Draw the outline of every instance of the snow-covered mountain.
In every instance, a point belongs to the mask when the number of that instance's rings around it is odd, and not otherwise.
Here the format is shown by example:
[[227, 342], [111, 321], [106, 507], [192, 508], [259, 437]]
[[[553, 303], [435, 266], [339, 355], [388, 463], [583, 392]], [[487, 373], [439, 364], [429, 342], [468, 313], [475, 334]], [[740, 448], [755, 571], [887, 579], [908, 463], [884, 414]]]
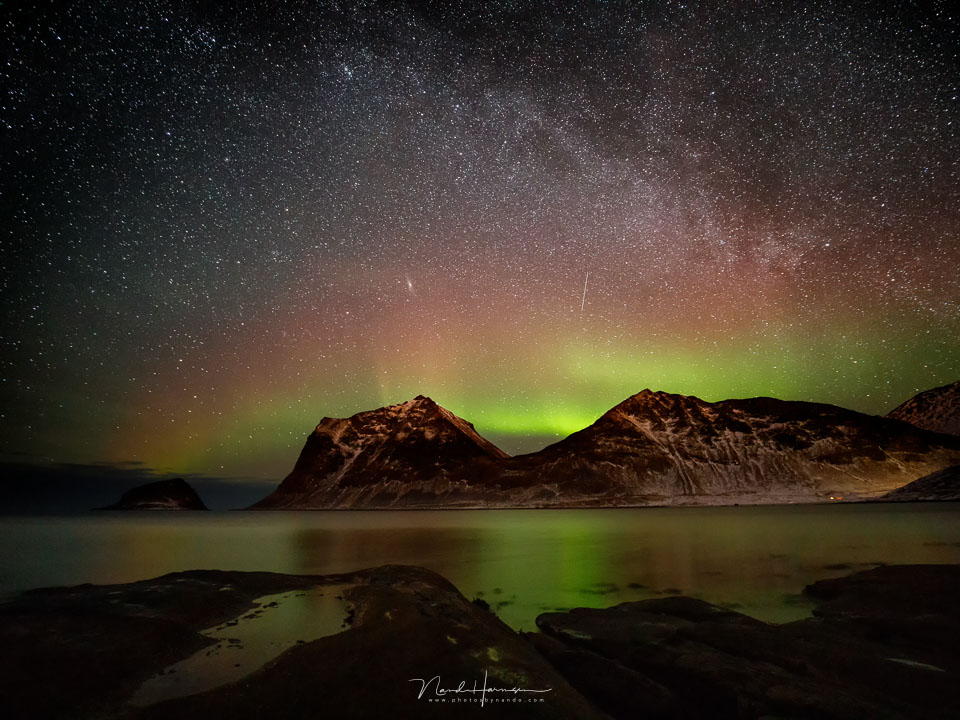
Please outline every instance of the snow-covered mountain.
[[900, 421], [867, 415], [829, 405], [761, 398], [710, 403], [693, 397], [644, 390], [608, 411], [592, 425], [536, 453], [511, 458], [481, 437], [471, 425], [423, 396], [406, 403], [359, 414], [346, 420], [325, 418], [309, 438], [293, 471], [257, 508], [454, 507], [558, 507], [787, 502], [874, 497], [960, 461], [960, 438], [925, 431]]
[[612, 408], [592, 425], [535, 454], [513, 459], [524, 474], [536, 473], [554, 490], [557, 505], [573, 498], [590, 498], [592, 504], [731, 503], [811, 501], [875, 496], [951, 464], [960, 454], [960, 443], [952, 437], [930, 433], [898, 421], [868, 415], [830, 405], [762, 398], [706, 402], [695, 397], [645, 390]]
[[889, 413], [887, 417], [903, 420], [923, 429], [960, 436], [960, 380], [951, 384], [922, 392], [902, 404]]
[[477, 504], [479, 497], [468, 485], [478, 461], [506, 459], [508, 455], [479, 435], [471, 424], [438, 405], [430, 398], [419, 396], [407, 402], [357, 414], [347, 419], [324, 418], [309, 437], [293, 470], [272, 494], [255, 505], [256, 509], [407, 506]]

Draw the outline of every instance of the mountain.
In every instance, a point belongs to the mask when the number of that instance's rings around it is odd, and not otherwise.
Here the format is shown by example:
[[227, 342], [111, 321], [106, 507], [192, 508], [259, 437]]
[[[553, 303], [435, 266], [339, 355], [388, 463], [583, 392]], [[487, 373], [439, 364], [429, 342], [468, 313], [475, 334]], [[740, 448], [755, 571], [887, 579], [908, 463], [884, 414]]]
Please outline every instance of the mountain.
[[349, 418], [324, 418], [309, 437], [293, 470], [272, 494], [252, 507], [256, 509], [464, 505], [474, 506], [483, 502], [483, 495], [468, 483], [480, 463], [507, 459], [508, 455], [479, 435], [471, 424], [443, 408], [428, 397], [418, 396], [411, 401], [353, 415]]
[[549, 505], [581, 504], [614, 505], [696, 503], [800, 502], [874, 496], [954, 463], [960, 458], [960, 439], [922, 430], [897, 420], [876, 417], [830, 405], [764, 398], [707, 402], [694, 397], [645, 390], [612, 408], [592, 425], [539, 452], [514, 458], [505, 478], [543, 478], [538, 498]]
[[875, 497], [925, 475], [960, 462], [960, 438], [922, 430], [902, 421], [872, 416], [830, 405], [759, 398], [711, 403], [692, 397], [645, 390], [612, 408], [592, 425], [536, 453], [510, 457], [481, 437], [472, 425], [425, 397], [341, 419], [324, 418], [307, 440], [294, 469], [272, 494], [252, 507], [256, 509], [467, 507], [590, 507], [665, 504], [714, 504], [800, 502]]
[[944, 501], [960, 501], [960, 465], [956, 465], [918, 479], [883, 496], [882, 500], [888, 501], [905, 502]]
[[106, 510], [199, 510], [204, 511], [209, 510], [194, 489], [182, 478], [157, 481], [136, 487], [124, 493], [118, 502], [110, 506], [99, 509]]
[[903, 420], [923, 429], [960, 436], [960, 380], [951, 384], [922, 392], [902, 404], [889, 413], [887, 417]]

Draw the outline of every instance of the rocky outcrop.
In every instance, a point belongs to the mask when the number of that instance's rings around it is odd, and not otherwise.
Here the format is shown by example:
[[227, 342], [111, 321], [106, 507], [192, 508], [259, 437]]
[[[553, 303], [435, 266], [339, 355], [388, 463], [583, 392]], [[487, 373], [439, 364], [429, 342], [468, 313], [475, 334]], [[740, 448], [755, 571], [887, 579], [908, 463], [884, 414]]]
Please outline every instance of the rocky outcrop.
[[805, 591], [823, 602], [813, 618], [777, 627], [693, 598], [675, 597], [628, 603], [604, 610], [583, 609], [541, 615], [536, 622], [542, 633], [527, 637], [581, 692], [614, 718], [648, 716], [637, 707], [652, 707], [651, 717], [718, 718], [787, 717], [853, 719], [955, 718], [960, 703], [960, 625], [955, 609], [960, 596], [960, 566], [904, 566], [880, 568], [810, 585]]
[[[489, 612], [468, 601], [444, 578], [420, 567], [389, 566], [328, 577], [211, 571], [183, 572], [129, 585], [87, 586], [31, 592], [0, 606], [0, 639], [5, 643], [0, 658], [0, 710], [4, 717], [57, 718], [96, 717], [178, 720], [221, 718], [261, 720], [265, 717], [312, 720], [320, 716], [342, 718], [479, 718], [502, 717], [601, 720], [602, 716], [526, 641]], [[250, 611], [264, 594], [350, 584], [342, 596], [353, 607], [347, 627], [336, 634], [297, 644], [246, 677], [205, 692], [140, 707], [127, 704], [139, 685], [171, 664], [215, 643], [200, 631]], [[549, 691], [539, 695], [503, 692], [512, 688]], [[514, 702], [512, 698], [542, 698], [542, 702]], [[466, 692], [475, 685], [488, 692]], [[461, 687], [463, 692], [437, 693]], [[424, 692], [418, 678], [428, 682]]]
[[906, 401], [889, 413], [887, 417], [902, 420], [924, 429], [936, 432], [960, 435], [960, 380], [951, 384], [922, 392]]
[[[606, 609], [577, 609], [540, 615], [537, 633], [515, 633], [487, 610], [466, 600], [444, 577], [418, 567], [392, 566], [328, 576], [305, 576], [219, 571], [186, 571], [132, 584], [36, 590], [0, 604], [0, 712], [5, 717], [58, 718], [95, 717], [147, 720], [226, 718], [260, 720], [266, 715], [295, 719], [323, 715], [340, 718], [407, 718], [492, 717], [598, 719], [743, 719], [760, 717], [912, 720], [954, 718], [960, 705], [960, 565], [887, 566], [809, 585], [805, 592], [820, 603], [810, 619], [774, 626], [691, 597], [677, 596], [627, 603]], [[351, 607], [348, 620], [338, 633], [297, 643], [249, 674], [195, 694], [144, 705], [129, 703], [144, 682], [189, 655], [211, 650], [216, 641], [200, 631], [217, 625], [232, 626], [235, 617], [254, 618], [276, 601], [257, 608], [267, 594], [286, 593], [295, 600], [305, 593], [335, 589]], [[502, 689], [550, 690], [540, 695], [506, 692]]]
[[711, 403], [692, 397], [645, 390], [608, 411], [592, 425], [539, 452], [510, 458], [481, 437], [471, 425], [425, 397], [343, 419], [325, 418], [308, 439], [294, 469], [271, 496], [253, 506], [257, 509], [464, 507], [568, 507], [799, 502], [875, 497], [929, 473], [960, 462], [960, 438], [924, 431], [901, 421], [871, 416], [829, 405], [758, 398]]
[[40, 718], [119, 717], [121, 708], [143, 682], [173, 663], [214, 643], [200, 631], [255, 608], [255, 598], [271, 593], [317, 585], [316, 578], [255, 573], [191, 571], [124, 585], [86, 586], [33, 590], [0, 604], [0, 716]]
[[100, 509], [109, 510], [209, 510], [194, 489], [182, 478], [157, 481], [136, 487], [124, 493], [117, 503]]
[[884, 495], [881, 499], [885, 501], [898, 502], [960, 501], [960, 465], [956, 465], [923, 477]]

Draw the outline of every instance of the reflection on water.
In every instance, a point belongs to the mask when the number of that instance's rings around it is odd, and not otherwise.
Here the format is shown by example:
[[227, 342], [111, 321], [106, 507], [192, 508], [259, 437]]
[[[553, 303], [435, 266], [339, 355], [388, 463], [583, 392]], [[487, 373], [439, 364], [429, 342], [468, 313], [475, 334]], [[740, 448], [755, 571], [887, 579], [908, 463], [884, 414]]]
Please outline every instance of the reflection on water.
[[248, 512], [189, 514], [95, 514], [67, 517], [11, 517], [0, 520], [0, 592], [47, 585], [133, 581], [177, 570], [203, 568], [325, 574], [393, 563], [422, 565], [449, 577], [468, 598], [483, 597], [510, 625], [532, 630], [534, 617], [544, 611], [577, 606], [604, 607], [628, 600], [678, 593], [694, 595], [773, 622], [808, 616], [810, 607], [797, 595], [806, 583], [883, 563], [960, 563], [960, 504], [953, 504], [772, 506], [587, 510], [296, 512]]
[[132, 704], [142, 706], [168, 699], [195, 694], [235, 681], [255, 671], [293, 645], [337, 633], [343, 629], [347, 614], [347, 604], [341, 595], [350, 585], [328, 585], [316, 589], [290, 592], [260, 598], [255, 602], [259, 607], [219, 626], [205, 630], [202, 634], [217, 640], [216, 644], [203, 648], [192, 656], [168, 668], [144, 683], [131, 700]]

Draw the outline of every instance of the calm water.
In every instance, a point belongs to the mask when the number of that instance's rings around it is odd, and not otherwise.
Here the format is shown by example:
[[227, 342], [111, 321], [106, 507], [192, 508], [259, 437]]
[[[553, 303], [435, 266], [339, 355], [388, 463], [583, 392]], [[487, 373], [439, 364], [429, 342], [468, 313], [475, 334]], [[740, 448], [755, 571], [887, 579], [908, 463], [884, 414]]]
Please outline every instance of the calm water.
[[215, 645], [202, 649], [193, 655], [169, 667], [143, 684], [130, 701], [135, 705], [147, 705], [166, 699], [199, 693], [245, 677], [295, 644], [334, 634], [344, 630], [348, 604], [340, 594], [350, 585], [327, 585], [313, 590], [289, 592], [266, 596], [257, 600], [258, 609], [246, 612], [233, 621], [209, 629], [201, 633], [217, 641]]
[[675, 592], [694, 595], [773, 622], [808, 616], [810, 607], [798, 594], [806, 583], [883, 563], [960, 563], [960, 504], [917, 504], [617, 509], [613, 510], [190, 513], [92, 514], [64, 517], [8, 517], [0, 519], [0, 594], [41, 586], [134, 581], [177, 570], [207, 568], [325, 574], [391, 563], [424, 565], [448, 577], [469, 598], [481, 595], [511, 626], [532, 629], [535, 616], [549, 609], [607, 605]]

